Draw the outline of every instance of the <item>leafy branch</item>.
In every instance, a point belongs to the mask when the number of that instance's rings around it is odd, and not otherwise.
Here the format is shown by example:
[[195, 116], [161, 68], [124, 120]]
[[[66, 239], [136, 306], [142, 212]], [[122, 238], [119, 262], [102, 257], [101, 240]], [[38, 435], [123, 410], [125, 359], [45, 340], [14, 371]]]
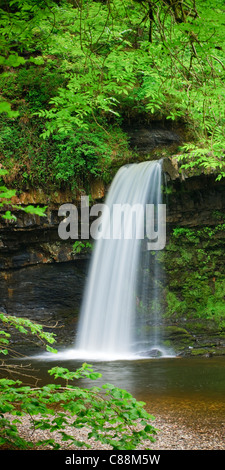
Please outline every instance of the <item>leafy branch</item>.
[[[67, 385], [50, 384], [42, 387], [31, 388], [26, 386], [21, 386], [21, 382], [4, 379], [0, 380], [1, 391], [0, 396], [0, 408], [2, 427], [0, 434], [0, 445], [18, 446], [23, 449], [34, 445], [31, 441], [22, 440], [16, 427], [17, 419], [11, 422], [3, 416], [6, 412], [21, 419], [24, 414], [29, 414], [31, 418], [30, 425], [34, 432], [38, 429], [52, 433], [52, 437], [36, 442], [36, 446], [50, 445], [53, 449], [59, 449], [64, 440], [70, 445], [74, 444], [78, 447], [90, 447], [88, 440], [92, 438], [115, 449], [135, 449], [144, 441], [153, 442], [156, 429], [149, 423], [153, 418], [144, 408], [144, 403], [138, 401], [129, 393], [110, 384], [106, 384], [101, 387], [84, 388], [79, 386], [68, 385], [68, 380], [95, 380], [101, 377], [101, 374], [94, 372], [92, 366], [84, 363], [81, 368], [73, 372], [61, 367], [55, 367], [48, 372], [58, 379], [65, 380]], [[86, 442], [74, 436], [73, 430], [78, 429], [87, 428], [88, 432], [88, 437]], [[55, 436], [55, 431], [61, 435], [61, 444]]]
[[[27, 213], [37, 215], [41, 217], [46, 217], [45, 210], [46, 212], [47, 206], [42, 207], [30, 205], [23, 207], [20, 205], [14, 204], [10, 201], [16, 194], [16, 190], [12, 189], [8, 189], [4, 184], [4, 186], [0, 186], [0, 208], [5, 206], [9, 204], [11, 208], [15, 210], [19, 210]], [[16, 217], [15, 215], [11, 213], [11, 210], [7, 210], [4, 214], [1, 214], [1, 217], [6, 220], [12, 220], [16, 221]], [[1, 168], [0, 169], [0, 177], [4, 176], [9, 173], [8, 172], [8, 171]]]
[[53, 344], [55, 341], [55, 334], [47, 332], [43, 330], [43, 326], [26, 318], [22, 318], [14, 316], [0, 312], [0, 320], [4, 326], [8, 331], [2, 330], [0, 333], [0, 354], [8, 355], [8, 347], [10, 340], [11, 334], [8, 332], [12, 327], [19, 331], [21, 333], [26, 335], [30, 334], [35, 337], [39, 340], [45, 345], [47, 350], [51, 352], [58, 352], [49, 345]]

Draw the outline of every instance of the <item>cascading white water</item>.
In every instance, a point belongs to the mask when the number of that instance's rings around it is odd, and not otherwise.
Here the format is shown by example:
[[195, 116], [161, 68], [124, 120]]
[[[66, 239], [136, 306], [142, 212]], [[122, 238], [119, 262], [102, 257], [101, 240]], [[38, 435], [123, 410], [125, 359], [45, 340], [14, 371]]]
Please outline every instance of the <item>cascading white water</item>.
[[56, 352], [57, 354], [47, 353], [38, 358], [54, 360], [60, 359], [96, 360], [105, 361], [128, 359], [136, 359], [142, 357], [174, 357], [173, 351], [163, 347], [161, 332], [161, 307], [160, 303], [162, 291], [160, 286], [162, 277], [161, 266], [157, 259], [155, 250], [162, 249], [165, 245], [165, 238], [161, 247], [161, 240], [158, 246], [148, 242], [160, 234], [155, 229], [156, 215], [151, 211], [154, 227], [149, 228], [147, 221], [149, 214], [144, 210], [147, 205], [158, 210], [158, 226], [160, 222], [159, 208], [162, 203], [162, 160], [128, 165], [121, 167], [114, 178], [104, 205], [101, 222], [96, 225], [101, 236], [95, 243], [84, 294], [74, 348]]
[[[144, 253], [142, 236], [143, 214], [141, 210], [132, 214], [131, 210], [125, 217], [125, 234], [121, 217], [115, 217], [114, 211], [118, 204], [122, 205], [126, 204], [132, 207], [137, 204], [144, 208], [148, 204], [162, 204], [162, 173], [160, 160], [123, 166], [116, 175], [110, 188], [105, 204], [109, 210], [103, 210], [102, 219], [102, 228], [106, 235], [96, 241], [92, 258], [82, 305], [76, 340], [74, 355], [86, 358], [98, 358], [102, 359], [127, 358], [143, 350], [160, 349], [159, 339], [156, 333], [152, 336], [149, 344], [146, 328], [141, 327], [145, 332], [143, 336], [140, 332], [137, 344], [134, 332], [138, 330], [136, 319], [137, 307], [142, 307], [146, 294], [142, 288], [142, 275], [140, 271], [140, 261]], [[158, 276], [157, 267], [153, 258], [149, 267], [154, 276]], [[157, 290], [153, 285], [152, 290], [152, 303], [156, 303]], [[143, 318], [140, 314], [141, 320], [140, 324], [143, 323]], [[129, 237], [132, 231], [131, 240]]]

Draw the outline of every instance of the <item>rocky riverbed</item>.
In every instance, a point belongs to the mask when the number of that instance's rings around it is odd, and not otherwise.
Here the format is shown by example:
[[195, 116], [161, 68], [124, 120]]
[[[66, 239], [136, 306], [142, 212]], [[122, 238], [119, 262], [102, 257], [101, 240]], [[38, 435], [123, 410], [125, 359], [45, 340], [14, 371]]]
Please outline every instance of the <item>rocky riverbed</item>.
[[[146, 442], [137, 448], [140, 450], [150, 449], [155, 450], [224, 450], [225, 426], [225, 419], [214, 427], [210, 419], [206, 419], [202, 421], [196, 420], [195, 424], [191, 426], [184, 417], [166, 415], [162, 413], [156, 416], [154, 423], [155, 428], [158, 429], [155, 442]], [[34, 430], [30, 426], [31, 422], [29, 416], [24, 416], [21, 422], [18, 426], [20, 436], [34, 443], [34, 450], [37, 441], [44, 439], [49, 439], [54, 437], [56, 441], [61, 444], [61, 450], [68, 450], [84, 449], [87, 447], [79, 448], [74, 445], [68, 446], [68, 443], [62, 442], [59, 434], [46, 431]], [[88, 430], [84, 428], [82, 430], [74, 429], [72, 433], [75, 438], [89, 444], [92, 450], [109, 450], [112, 448], [95, 441], [93, 438], [88, 439]], [[39, 447], [39, 449], [52, 449], [48, 447]], [[71, 433], [71, 428], [69, 428], [67, 433]]]

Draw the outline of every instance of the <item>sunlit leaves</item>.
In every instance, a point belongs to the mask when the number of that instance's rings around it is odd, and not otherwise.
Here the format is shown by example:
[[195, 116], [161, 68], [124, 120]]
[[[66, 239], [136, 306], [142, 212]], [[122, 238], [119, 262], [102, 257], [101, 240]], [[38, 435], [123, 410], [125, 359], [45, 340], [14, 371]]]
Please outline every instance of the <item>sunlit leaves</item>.
[[[155, 2], [127, 0], [123, 2], [116, 0], [109, 2], [96, 1], [74, 2], [54, 2], [50, 0], [38, 2], [18, 0], [10, 5], [16, 9], [16, 14], [4, 11], [2, 15], [2, 28], [3, 42], [8, 47], [8, 53], [0, 58], [5, 69], [9, 66], [14, 68], [16, 72], [25, 65], [52, 67], [51, 78], [55, 69], [61, 78], [50, 97], [39, 102], [28, 88], [26, 98], [28, 104], [32, 96], [32, 110], [41, 125], [40, 134], [46, 143], [57, 142], [53, 160], [46, 157], [46, 164], [49, 169], [52, 163], [54, 181], [65, 181], [69, 183], [87, 172], [98, 176], [103, 154], [105, 159], [113, 152], [114, 140], [108, 146], [109, 122], [118, 125], [129, 117], [139, 115], [148, 121], [152, 119], [178, 121], [192, 129], [191, 140], [196, 140], [214, 155], [214, 161], [222, 156], [224, 145], [224, 117], [223, 112], [224, 90], [224, 37], [223, 33], [224, 19], [223, 0], [217, 2], [187, 0], [184, 7], [184, 3], [159, 0]], [[0, 103], [0, 110], [14, 119], [17, 112], [6, 99]], [[98, 153], [98, 145], [92, 146], [93, 132], [101, 141], [103, 129], [105, 142], [100, 148], [108, 149]], [[149, 35], [150, 22], [149, 9], [151, 5], [154, 18], [151, 41]], [[12, 47], [16, 38], [18, 48], [16, 53]], [[83, 132], [83, 140], [76, 138], [78, 132]], [[68, 148], [60, 154], [62, 146]], [[97, 157], [93, 160], [93, 147]], [[70, 151], [76, 140], [74, 152]], [[25, 51], [25, 58], [19, 54]], [[213, 163], [211, 157], [208, 167]]]
[[[10, 338], [10, 334], [6, 329], [7, 327], [11, 328], [15, 328], [17, 330], [21, 333], [26, 335], [30, 334], [37, 337], [39, 341], [40, 340], [46, 343], [49, 348], [55, 341], [55, 334], [44, 331], [43, 326], [39, 324], [35, 323], [30, 320], [26, 318], [22, 318], [0, 312], [0, 321], [4, 328], [0, 333], [2, 335], [5, 337], [0, 339], [0, 346], [3, 339]], [[7, 342], [3, 341], [5, 344]], [[9, 348], [4, 348], [7, 349]]]
[[30, 205], [29, 205], [25, 207], [17, 206], [15, 205], [14, 207], [25, 212], [30, 214], [34, 214], [39, 216], [42, 217], [46, 217], [46, 213], [45, 212], [47, 208], [47, 206], [41, 207], [37, 205], [38, 206]]
[[[134, 449], [145, 440], [152, 441], [156, 430], [150, 423], [153, 418], [144, 408], [145, 403], [137, 401], [129, 392], [109, 384], [98, 387], [92, 387], [84, 388], [76, 382], [81, 379], [90, 380], [100, 379], [101, 375], [93, 370], [92, 366], [85, 363], [80, 369], [73, 371], [60, 367], [54, 367], [49, 372], [62, 382], [66, 380], [66, 385], [52, 384], [33, 389], [28, 386], [23, 386], [17, 381], [2, 379], [0, 383], [0, 409], [2, 416], [7, 412], [20, 416], [29, 413], [32, 417], [31, 425], [35, 436], [35, 430], [46, 430], [51, 433], [57, 431], [61, 437], [62, 442], [67, 441], [69, 445], [73, 443], [79, 447], [85, 446], [90, 447], [88, 440], [92, 438], [104, 444], [108, 444], [114, 449]], [[13, 426], [8, 419], [3, 417], [1, 422], [0, 445], [6, 443], [10, 445], [14, 444], [21, 448], [31, 445], [28, 440], [19, 441], [19, 436], [16, 424], [19, 420], [14, 420]], [[50, 446], [54, 449], [60, 448], [61, 444], [56, 441], [54, 435], [50, 438], [43, 439], [36, 444]], [[73, 435], [73, 429], [81, 429], [85, 427], [88, 431], [88, 438], [83, 439]]]
[[4, 186], [0, 186], [0, 199], [11, 199], [14, 195], [15, 197], [16, 191], [17, 190], [11, 190]]
[[[8, 189], [5, 185], [1, 186], [0, 187], [0, 208], [4, 207], [6, 205], [10, 205], [12, 208], [14, 210], [26, 212], [26, 213], [36, 215], [42, 217], [46, 217], [46, 213], [45, 212], [47, 208], [47, 206], [41, 207], [38, 205], [37, 206], [31, 205], [24, 206], [15, 204], [12, 202], [12, 198], [16, 196], [16, 190], [12, 189]], [[11, 221], [16, 221], [17, 219], [15, 215], [10, 211], [12, 210], [6, 210], [5, 214], [2, 213], [1, 216], [3, 219]], [[0, 177], [2, 176], [3, 177], [8, 174], [8, 171], [2, 168], [0, 168]]]
[[11, 104], [6, 101], [0, 100], [0, 113], [6, 113], [10, 118], [14, 118], [18, 117], [19, 113], [18, 111], [13, 111], [11, 108]]

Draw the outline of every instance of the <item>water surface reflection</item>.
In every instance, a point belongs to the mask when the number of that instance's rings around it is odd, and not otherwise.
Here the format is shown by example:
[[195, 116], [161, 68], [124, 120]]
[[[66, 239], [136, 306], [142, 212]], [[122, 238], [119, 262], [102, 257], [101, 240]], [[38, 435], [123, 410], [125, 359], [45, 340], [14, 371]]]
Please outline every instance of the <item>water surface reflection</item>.
[[[225, 358], [220, 358], [167, 358], [131, 361], [98, 362], [92, 363], [95, 371], [102, 373], [101, 378], [91, 383], [84, 378], [79, 382], [83, 386], [88, 386], [99, 385], [108, 382], [125, 389], [131, 393], [139, 400], [143, 400], [151, 413], [157, 415], [157, 413], [173, 416], [177, 419], [184, 419], [193, 427], [198, 419], [220, 425], [225, 421]], [[56, 363], [34, 359], [32, 363], [35, 369], [39, 369], [39, 375], [44, 383], [48, 382], [50, 378], [47, 372], [49, 368], [53, 367]], [[69, 361], [57, 361], [57, 364], [72, 370], [76, 370], [83, 363], [80, 361], [71, 360]]]

